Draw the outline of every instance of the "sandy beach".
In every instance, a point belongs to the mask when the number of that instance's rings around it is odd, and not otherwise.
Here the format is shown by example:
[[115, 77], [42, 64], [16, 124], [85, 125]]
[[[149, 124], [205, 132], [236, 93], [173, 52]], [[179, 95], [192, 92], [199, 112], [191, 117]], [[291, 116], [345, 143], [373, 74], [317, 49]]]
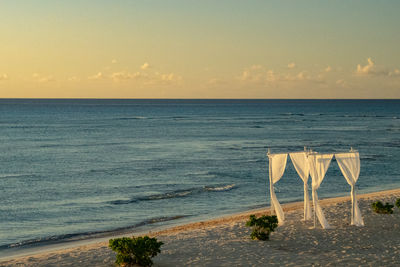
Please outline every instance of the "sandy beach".
[[[321, 200], [324, 212], [333, 229], [323, 230], [318, 224], [316, 229], [312, 229], [313, 221], [301, 221], [303, 214], [303, 202], [290, 203], [283, 205], [286, 217], [285, 224], [278, 227], [267, 242], [250, 240], [250, 229], [245, 226], [245, 222], [250, 214], [269, 214], [269, 208], [250, 211], [207, 221], [182, 225], [149, 234], [164, 242], [161, 254], [154, 258], [155, 266], [263, 266], [267, 265], [286, 266], [399, 266], [400, 258], [400, 210], [395, 206], [393, 215], [375, 214], [370, 207], [371, 203], [377, 200], [393, 203], [400, 197], [400, 189], [358, 195], [359, 203], [365, 223], [365, 227], [350, 226], [350, 217], [351, 203], [349, 197], [340, 197]], [[113, 253], [107, 246], [107, 241], [50, 252], [44, 252], [28, 256], [0, 261], [0, 266], [113, 266], [115, 258]]]

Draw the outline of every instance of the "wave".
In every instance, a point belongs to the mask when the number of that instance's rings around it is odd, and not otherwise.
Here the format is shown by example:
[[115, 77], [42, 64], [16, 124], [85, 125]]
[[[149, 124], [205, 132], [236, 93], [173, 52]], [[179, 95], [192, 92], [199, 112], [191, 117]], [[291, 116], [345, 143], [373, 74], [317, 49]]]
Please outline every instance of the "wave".
[[165, 193], [150, 195], [151, 196], [140, 197], [128, 199], [116, 200], [107, 202], [114, 205], [121, 205], [135, 203], [142, 201], [149, 201], [169, 199], [176, 198], [181, 198], [186, 197], [190, 195], [200, 194], [204, 192], [218, 192], [229, 191], [237, 187], [235, 184], [226, 184], [222, 185], [213, 185], [195, 188], [185, 189], [181, 190], [177, 190]]
[[286, 116], [303, 116], [306, 114], [302, 113], [293, 113], [290, 112], [286, 113], [282, 113], [277, 115]]
[[115, 120], [142, 120], [149, 119], [149, 117], [140, 116], [137, 116], [133, 117], [123, 117], [115, 118]]
[[110, 142], [108, 143], [91, 143], [65, 144], [61, 143], [57, 144], [45, 144], [38, 146], [41, 148], [67, 148], [86, 147], [93, 147], [110, 146], [127, 145], [131, 143], [127, 142]]
[[355, 118], [394, 118], [391, 116], [378, 115], [372, 114], [367, 114], [353, 115], [345, 114], [343, 115], [339, 115], [335, 116], [338, 117]]
[[220, 186], [215, 186], [211, 187], [209, 186], [203, 187], [206, 189], [204, 190], [211, 191], [228, 191], [232, 189], [237, 185], [233, 184], [228, 184], [230, 185]]
[[33, 174], [0, 174], [0, 179], [11, 179], [28, 178], [40, 178], [40, 176]]
[[97, 237], [105, 236], [109, 234], [115, 233], [119, 233], [129, 231], [139, 227], [164, 222], [176, 220], [184, 218], [190, 215], [177, 215], [175, 216], [171, 216], [157, 217], [151, 218], [129, 226], [116, 228], [114, 229], [99, 231], [95, 231], [75, 233], [67, 234], [57, 235], [26, 240], [20, 242], [2, 245], [0, 245], [0, 250], [5, 249], [15, 248], [22, 247], [27, 247], [40, 244], [52, 244], [64, 242], [68, 242], [82, 240]]

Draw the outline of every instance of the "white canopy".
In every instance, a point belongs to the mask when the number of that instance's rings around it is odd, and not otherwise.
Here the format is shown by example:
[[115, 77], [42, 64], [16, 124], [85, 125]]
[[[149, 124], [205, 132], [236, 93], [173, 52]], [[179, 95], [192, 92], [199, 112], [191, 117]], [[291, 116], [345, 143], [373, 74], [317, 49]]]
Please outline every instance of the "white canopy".
[[278, 218], [278, 221], [281, 225], [284, 221], [284, 214], [281, 206], [275, 194], [274, 188], [274, 184], [280, 180], [284, 172], [286, 166], [287, 158], [287, 154], [268, 154], [269, 160], [269, 171], [270, 187], [271, 203], [271, 207], [272, 211], [276, 210], [275, 211]]
[[314, 227], [315, 225], [315, 215], [317, 216], [319, 221], [324, 229], [330, 228], [330, 226], [326, 219], [320, 206], [318, 200], [317, 190], [322, 182], [325, 176], [327, 170], [330, 164], [333, 154], [319, 154], [313, 153], [308, 156], [310, 165], [310, 174], [312, 178], [312, 191], [313, 195], [314, 215]]
[[[312, 177], [312, 194], [314, 210], [314, 228], [316, 225], [316, 219], [317, 217], [323, 229], [331, 228], [325, 217], [321, 207], [319, 204], [317, 190], [321, 185], [334, 154], [322, 154], [314, 152], [304, 152], [295, 152], [289, 153], [292, 162], [298, 174], [303, 181], [304, 185], [304, 220], [311, 220], [311, 210], [309, 201], [308, 188], [307, 184], [309, 175]], [[339, 167], [346, 180], [351, 187], [352, 210], [351, 225], [363, 226], [364, 224], [358, 205], [354, 186], [359, 176], [360, 170], [360, 160], [358, 152], [352, 150], [347, 153], [339, 153], [335, 154]], [[269, 163], [269, 170], [271, 205], [272, 212], [275, 211], [278, 218], [279, 223], [284, 223], [284, 215], [283, 210], [276, 196], [274, 189], [274, 184], [280, 180], [284, 173], [287, 161], [287, 153], [271, 154], [268, 151]]]
[[309, 198], [308, 187], [308, 181], [310, 169], [307, 154], [307, 152], [295, 152], [289, 154], [292, 162], [298, 174], [303, 181], [304, 185], [304, 220], [311, 220], [311, 210]]
[[358, 226], [364, 226], [364, 223], [358, 205], [354, 188], [355, 183], [358, 179], [360, 171], [360, 160], [358, 152], [351, 152], [345, 153], [335, 154], [335, 157], [341, 170], [341, 171], [349, 185], [351, 186], [352, 213], [351, 214], [351, 224]]

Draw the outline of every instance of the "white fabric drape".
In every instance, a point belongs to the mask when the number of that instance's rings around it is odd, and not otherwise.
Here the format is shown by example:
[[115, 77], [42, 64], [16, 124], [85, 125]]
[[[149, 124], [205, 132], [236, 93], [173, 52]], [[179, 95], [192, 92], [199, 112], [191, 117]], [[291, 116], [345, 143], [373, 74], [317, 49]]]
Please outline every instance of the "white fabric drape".
[[349, 153], [345, 153], [335, 154], [335, 157], [341, 170], [341, 171], [349, 185], [351, 186], [352, 213], [351, 220], [352, 225], [360, 226], [364, 226], [363, 219], [357, 202], [356, 195], [354, 188], [355, 183], [356, 183], [359, 176], [360, 170], [360, 160], [358, 152], [351, 152]]
[[309, 164], [306, 152], [298, 152], [294, 153], [289, 153], [292, 162], [298, 174], [303, 181], [304, 185], [304, 220], [311, 220], [311, 209], [308, 190], [308, 183], [309, 173], [310, 171]]
[[330, 164], [333, 154], [316, 154], [312, 153], [308, 155], [310, 167], [310, 173], [312, 180], [312, 192], [314, 211], [314, 228], [315, 226], [315, 216], [317, 216], [319, 221], [324, 229], [330, 228], [330, 226], [326, 219], [320, 206], [318, 202], [317, 190], [322, 182], [325, 176], [327, 170]]
[[274, 188], [274, 184], [280, 180], [284, 172], [286, 166], [287, 158], [287, 154], [270, 154], [268, 155], [269, 159], [269, 174], [270, 184], [271, 206], [271, 210], [273, 211], [275, 210], [278, 220], [279, 224], [282, 224], [284, 221], [284, 214], [281, 206], [275, 194]]

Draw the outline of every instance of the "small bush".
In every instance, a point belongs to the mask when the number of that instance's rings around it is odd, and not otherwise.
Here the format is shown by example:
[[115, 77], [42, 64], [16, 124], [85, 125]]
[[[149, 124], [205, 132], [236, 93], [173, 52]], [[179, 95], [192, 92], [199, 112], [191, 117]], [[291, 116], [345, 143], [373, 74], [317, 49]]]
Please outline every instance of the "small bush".
[[123, 266], [133, 266], [136, 264], [142, 266], [151, 266], [153, 263], [151, 258], [155, 256], [161, 252], [160, 248], [163, 244], [162, 242], [158, 242], [156, 238], [151, 238], [147, 236], [142, 237], [133, 238], [126, 237], [118, 238], [109, 240], [109, 246], [113, 251], [117, 252], [116, 259], [116, 264]]
[[372, 204], [372, 208], [374, 211], [374, 212], [382, 214], [392, 214], [393, 212], [393, 208], [394, 206], [388, 203], [387, 202], [384, 206], [382, 202], [378, 201], [377, 201], [373, 203]]
[[400, 208], [400, 198], [396, 200], [395, 205], [399, 208]]
[[273, 215], [274, 216], [265, 216], [265, 215], [258, 218], [257, 219], [255, 215], [250, 215], [249, 221], [246, 222], [246, 226], [250, 227], [254, 227], [251, 234], [251, 238], [266, 241], [264, 240], [269, 240], [269, 236], [271, 232], [273, 232], [278, 225], [278, 221], [277, 216]]

